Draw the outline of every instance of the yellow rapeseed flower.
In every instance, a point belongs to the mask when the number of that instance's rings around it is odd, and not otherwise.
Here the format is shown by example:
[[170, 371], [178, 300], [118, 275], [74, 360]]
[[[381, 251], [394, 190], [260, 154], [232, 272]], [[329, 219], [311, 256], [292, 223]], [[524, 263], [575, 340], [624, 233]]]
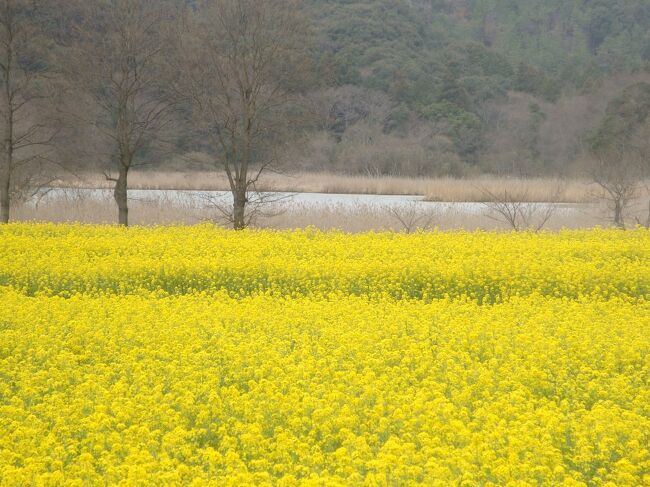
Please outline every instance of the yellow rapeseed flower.
[[13, 224], [0, 227], [0, 485], [296, 485], [633, 486], [649, 484], [650, 476], [650, 235], [649, 231], [566, 231], [555, 234], [440, 233], [348, 235], [336, 232], [222, 231], [211, 226], [125, 229], [104, 226]]

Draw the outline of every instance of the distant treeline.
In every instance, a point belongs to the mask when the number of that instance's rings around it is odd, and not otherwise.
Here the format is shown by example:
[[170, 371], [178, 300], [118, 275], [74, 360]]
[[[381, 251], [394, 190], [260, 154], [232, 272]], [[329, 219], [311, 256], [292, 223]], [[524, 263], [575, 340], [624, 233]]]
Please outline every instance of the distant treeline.
[[[377, 169], [410, 172], [457, 172], [470, 170], [529, 173], [556, 172], [575, 160], [586, 133], [594, 128], [604, 113], [606, 102], [632, 80], [618, 78], [606, 82], [615, 75], [643, 73], [650, 64], [650, 3], [644, 0], [309, 0], [307, 5], [320, 37], [320, 62], [328, 68], [334, 86], [351, 85], [386, 97], [380, 133], [373, 133], [373, 140], [387, 136], [403, 137], [407, 143], [422, 146], [421, 160], [411, 153], [376, 163]], [[336, 121], [331, 128], [338, 141], [345, 136], [344, 110], [334, 110]], [[560, 138], [561, 149], [549, 150], [542, 145], [555, 143]], [[361, 108], [352, 107], [353, 117], [364, 114]], [[572, 119], [571, 127], [564, 127], [566, 118]], [[577, 121], [570, 115], [583, 111]], [[556, 133], [552, 128], [563, 125]]]

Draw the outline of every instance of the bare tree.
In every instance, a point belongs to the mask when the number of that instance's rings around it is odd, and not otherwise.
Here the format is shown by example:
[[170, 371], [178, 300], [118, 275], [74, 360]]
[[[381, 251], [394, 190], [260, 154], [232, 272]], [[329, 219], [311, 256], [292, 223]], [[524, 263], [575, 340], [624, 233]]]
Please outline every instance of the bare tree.
[[45, 59], [45, 41], [41, 35], [35, 20], [38, 14], [36, 3], [23, 0], [0, 0], [0, 127], [2, 134], [0, 141], [0, 223], [9, 222], [12, 197], [27, 193], [37, 182], [35, 178], [41, 174], [40, 169], [47, 159], [48, 148], [56, 133], [46, 122], [43, 116], [45, 110], [43, 105], [51, 96], [46, 75], [47, 69]]
[[[168, 89], [170, 76], [166, 59], [170, 49], [171, 29], [167, 28], [178, 14], [171, 1], [129, 0], [94, 0], [78, 2], [71, 18], [71, 43], [65, 53], [65, 66], [72, 93], [75, 97], [73, 115], [76, 120], [90, 127], [99, 140], [94, 152], [112, 163], [114, 170], [104, 172], [107, 180], [114, 182], [114, 198], [118, 208], [118, 220], [121, 225], [128, 225], [128, 177], [130, 169], [147, 163], [147, 156], [162, 140], [162, 135], [173, 119], [174, 98]], [[88, 103], [79, 105], [79, 97], [83, 97]]]
[[[591, 151], [593, 158], [593, 166], [591, 170], [592, 179], [599, 188], [598, 196], [607, 203], [614, 225], [622, 229], [626, 228], [626, 220], [633, 216], [634, 204], [642, 195], [644, 187], [647, 191], [650, 180], [650, 83], [638, 82], [629, 86], [608, 104], [606, 113], [598, 129], [590, 139]], [[645, 225], [650, 227], [650, 205]], [[638, 224], [644, 224], [638, 216], [634, 215]]]
[[417, 230], [425, 230], [429, 229], [433, 226], [438, 214], [434, 209], [430, 208], [424, 207], [422, 202], [414, 201], [410, 201], [400, 205], [388, 205], [384, 208], [387, 213], [398, 221], [405, 233], [410, 234]]
[[642, 174], [640, 170], [638, 151], [632, 149], [626, 144], [613, 144], [607, 148], [600, 151], [595, 155], [591, 176], [600, 191], [595, 195], [605, 202], [611, 215], [611, 220], [614, 225], [622, 230], [626, 228], [626, 216], [631, 204], [637, 196], [642, 182]]
[[305, 49], [306, 25], [301, 15], [298, 0], [213, 0], [200, 2], [198, 10], [189, 12], [187, 27], [181, 34], [179, 61], [184, 73], [178, 90], [189, 94], [192, 110], [215, 158], [215, 167], [226, 173], [233, 199], [231, 218], [234, 229], [244, 229], [249, 219], [246, 210], [256, 185], [263, 173], [277, 167], [276, 148], [282, 143], [290, 117], [288, 113], [306, 65], [303, 55]]
[[552, 194], [545, 198], [546, 202], [531, 202], [527, 189], [511, 191], [505, 189], [500, 192], [494, 192], [484, 187], [478, 187], [486, 200], [482, 202], [488, 211], [486, 216], [491, 219], [508, 225], [512, 230], [519, 231], [532, 230], [537, 232], [543, 229], [557, 211], [557, 204], [561, 199], [564, 189], [562, 185], [558, 183]]

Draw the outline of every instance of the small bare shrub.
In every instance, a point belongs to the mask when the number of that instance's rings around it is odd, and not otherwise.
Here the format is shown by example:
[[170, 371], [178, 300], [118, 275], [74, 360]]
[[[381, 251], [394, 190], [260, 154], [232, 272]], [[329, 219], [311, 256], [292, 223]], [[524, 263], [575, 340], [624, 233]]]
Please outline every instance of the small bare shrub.
[[426, 230], [433, 227], [438, 213], [434, 210], [424, 207], [422, 202], [417, 201], [411, 201], [402, 205], [390, 205], [384, 207], [386, 213], [399, 222], [403, 231], [408, 234], [418, 230]]
[[558, 184], [553, 194], [549, 198], [545, 198], [546, 203], [531, 202], [526, 188], [519, 191], [504, 189], [500, 192], [493, 192], [484, 187], [479, 188], [486, 198], [482, 204], [489, 210], [485, 217], [505, 224], [515, 231], [523, 231], [532, 230], [536, 232], [541, 230], [549, 221], [557, 211], [557, 202], [562, 200], [563, 187]]

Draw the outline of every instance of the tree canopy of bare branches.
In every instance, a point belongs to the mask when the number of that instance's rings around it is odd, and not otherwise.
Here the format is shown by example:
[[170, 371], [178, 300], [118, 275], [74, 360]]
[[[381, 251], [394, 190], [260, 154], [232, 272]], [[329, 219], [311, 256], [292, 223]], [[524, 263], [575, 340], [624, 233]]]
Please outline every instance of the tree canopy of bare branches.
[[173, 118], [174, 99], [168, 89], [170, 81], [165, 60], [170, 48], [169, 44], [171, 27], [178, 14], [172, 1], [126, 0], [95, 0], [78, 2], [71, 18], [71, 42], [65, 53], [65, 66], [71, 91], [75, 97], [83, 97], [88, 103], [83, 103], [83, 111], [78, 110], [72, 114], [76, 120], [92, 128], [97, 139], [91, 151], [95, 157], [107, 158], [114, 170], [105, 173], [107, 179], [115, 183], [114, 196], [119, 212], [119, 224], [128, 225], [128, 175], [131, 168], [145, 164], [143, 156], [161, 142], [161, 134]]
[[256, 193], [256, 184], [265, 171], [271, 171], [277, 164], [277, 149], [283, 142], [292, 101], [296, 94], [294, 81], [304, 71], [306, 64], [303, 57], [307, 29], [306, 24], [300, 13], [299, 2], [294, 0], [213, 0], [201, 2], [196, 10], [189, 10], [186, 27], [180, 35], [178, 58], [181, 73], [179, 91], [187, 93], [197, 125], [208, 143], [215, 160], [215, 168], [226, 173], [233, 199], [232, 214], [229, 218], [236, 230], [245, 228], [248, 220], [246, 212], [252, 193]]
[[600, 190], [599, 197], [605, 201], [610, 212], [612, 224], [621, 229], [626, 229], [626, 214], [631, 204], [636, 197], [642, 181], [638, 163], [638, 157], [627, 147], [617, 144], [607, 149], [598, 152], [595, 156], [591, 174], [593, 180]]
[[0, 223], [9, 222], [12, 195], [18, 194], [22, 190], [26, 190], [35, 183], [34, 178], [40, 173], [37, 166], [47, 160], [49, 147], [56, 133], [43, 116], [43, 104], [51, 97], [47, 75], [46, 48], [44, 40], [35, 22], [37, 3], [23, 0], [0, 0], [0, 129], [2, 133], [0, 140]]
[[[643, 188], [650, 199], [650, 84], [641, 81], [626, 88], [623, 93], [608, 104], [607, 113], [596, 133], [592, 137], [590, 141], [593, 160], [591, 171], [592, 180], [600, 189], [598, 196], [606, 202], [614, 225], [622, 229], [626, 228], [626, 220], [631, 218], [633, 202], [643, 195]], [[650, 228], [650, 200], [645, 223], [636, 216], [636, 222]]]

